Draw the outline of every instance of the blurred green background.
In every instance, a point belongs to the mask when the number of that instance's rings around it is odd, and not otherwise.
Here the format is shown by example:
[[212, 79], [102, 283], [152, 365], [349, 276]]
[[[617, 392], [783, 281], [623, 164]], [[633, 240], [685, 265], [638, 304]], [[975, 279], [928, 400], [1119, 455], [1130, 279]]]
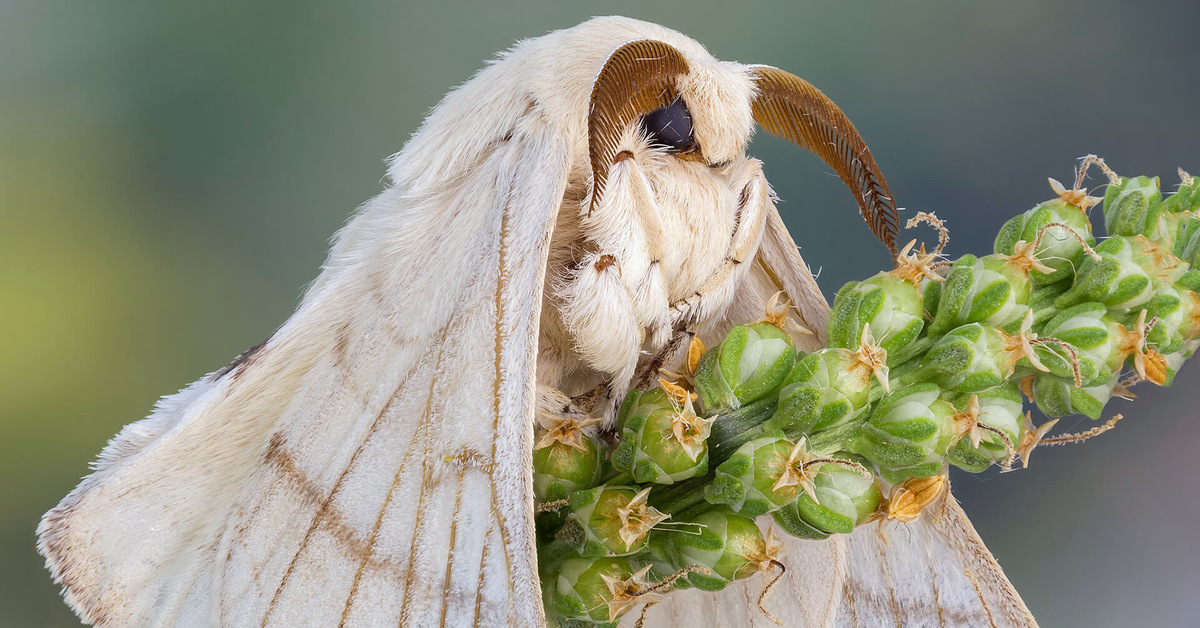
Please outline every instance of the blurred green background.
[[[937, 211], [953, 228], [952, 255], [986, 250], [1003, 220], [1050, 196], [1047, 175], [1069, 181], [1076, 158], [1093, 151], [1127, 174], [1161, 174], [1170, 188], [1177, 165], [1200, 171], [1200, 2], [900, 2], [523, 2], [234, 3], [0, 0], [0, 529], [0, 625], [75, 626], [34, 550], [34, 524], [87, 472], [87, 464], [120, 426], [148, 414], [155, 397], [177, 390], [267, 336], [291, 311], [323, 259], [328, 239], [357, 204], [381, 190], [382, 159], [399, 148], [442, 95], [515, 40], [574, 24], [592, 15], [619, 13], [663, 23], [694, 36], [720, 58], [778, 65], [813, 81], [843, 107], [869, 142], [902, 206]], [[1029, 471], [956, 478], [955, 493], [1043, 626], [1191, 626], [1200, 612], [1200, 487], [1200, 366], [1192, 365], [1168, 391], [1144, 389], [1138, 403], [1114, 408], [1128, 416], [1116, 431], [1079, 447], [1038, 450]], [[885, 267], [889, 260], [858, 219], [851, 197], [821, 162], [772, 138], [760, 138], [750, 150], [765, 161], [787, 222], [826, 292]], [[1063, 421], [1066, 428], [1088, 428], [1083, 419]]]

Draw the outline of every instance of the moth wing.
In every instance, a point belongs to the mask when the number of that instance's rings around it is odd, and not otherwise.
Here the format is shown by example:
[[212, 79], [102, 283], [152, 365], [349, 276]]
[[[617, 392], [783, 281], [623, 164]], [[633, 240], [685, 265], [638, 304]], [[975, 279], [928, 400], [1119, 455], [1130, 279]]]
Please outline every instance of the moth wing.
[[795, 322], [812, 334], [794, 336], [798, 348], [807, 352], [823, 347], [826, 327], [830, 312], [829, 306], [808, 266], [801, 256], [774, 203], [768, 201], [763, 236], [758, 251], [723, 320], [718, 322], [710, 329], [703, 330], [703, 335], [714, 340], [722, 339], [732, 325], [763, 319], [766, 304], [777, 292], [793, 306], [789, 313]]
[[[525, 100], [477, 92], [447, 104], [433, 115], [508, 121], [488, 135], [473, 127], [463, 131], [480, 147], [451, 174], [419, 161], [424, 142], [455, 146], [443, 137], [416, 137], [416, 157], [398, 166], [434, 182], [415, 192], [404, 180], [367, 205], [340, 235], [326, 268], [291, 319], [266, 344], [160, 404], [150, 417], [127, 427], [105, 448], [92, 474], [42, 520], [39, 546], [71, 606], [86, 620], [104, 626], [542, 625], [532, 514], [531, 456], [537, 329], [549, 237], [567, 182], [567, 142]], [[453, 104], [474, 101], [488, 116], [453, 110]]]
[[930, 508], [916, 522], [886, 526], [881, 535], [874, 525], [859, 527], [846, 541], [846, 580], [837, 617], [837, 626], [890, 627], [944, 626], [950, 628], [1036, 628], [1036, 622], [954, 498], [947, 495], [941, 505]]
[[[646, 610], [644, 628], [674, 628], [678, 626], [775, 628], [776, 624], [759, 609], [761, 597], [762, 608], [783, 621], [783, 625], [804, 628], [829, 626], [833, 624], [845, 571], [844, 539], [835, 536], [823, 541], [806, 541], [790, 537], [777, 558], [790, 567], [765, 598], [761, 595], [768, 581], [761, 575], [734, 582], [721, 591], [707, 592], [694, 589], [673, 592]], [[635, 626], [639, 611], [634, 610], [627, 614], [621, 625], [627, 627]]]

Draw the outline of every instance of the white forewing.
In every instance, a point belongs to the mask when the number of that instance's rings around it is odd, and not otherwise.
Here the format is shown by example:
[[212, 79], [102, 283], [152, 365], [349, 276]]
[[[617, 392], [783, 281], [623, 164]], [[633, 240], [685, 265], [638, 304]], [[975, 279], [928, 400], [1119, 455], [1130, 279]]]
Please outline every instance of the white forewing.
[[874, 526], [864, 526], [855, 531], [847, 542], [847, 573], [836, 626], [886, 627], [1009, 628], [1036, 628], [1035, 621], [953, 497], [947, 495], [943, 503], [930, 507], [915, 523], [891, 525], [880, 535]]
[[46, 517], [40, 530], [42, 547], [70, 602], [84, 618], [102, 625], [538, 625], [542, 620], [532, 523], [530, 463], [537, 324], [550, 231], [567, 183], [569, 161], [564, 136], [532, 107], [521, 107], [512, 118], [491, 110], [496, 127], [470, 130], [491, 135], [492, 144], [457, 166], [454, 185], [413, 186], [404, 181], [369, 204], [345, 231], [324, 272], [291, 320], [259, 350], [168, 400], [151, 418], [129, 427], [107, 447], [95, 472]]

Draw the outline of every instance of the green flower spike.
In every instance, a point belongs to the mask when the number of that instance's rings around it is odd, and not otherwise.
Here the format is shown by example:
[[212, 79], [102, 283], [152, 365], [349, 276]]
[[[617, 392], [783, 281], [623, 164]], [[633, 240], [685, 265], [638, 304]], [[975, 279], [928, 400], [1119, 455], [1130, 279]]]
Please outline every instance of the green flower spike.
[[679, 563], [706, 568], [703, 572], [687, 575], [688, 583], [703, 591], [717, 591], [726, 587], [729, 583], [763, 573], [765, 578], [769, 577], [758, 598], [759, 611], [779, 626], [781, 621], [763, 607], [765, 600], [786, 569], [777, 557], [782, 544], [776, 539], [773, 529], [769, 528], [765, 537], [752, 519], [721, 509], [714, 509], [696, 517], [693, 521], [703, 527], [700, 535], [678, 535], [673, 538]]
[[1039, 373], [1030, 380], [1032, 387], [1028, 394], [1043, 413], [1052, 418], [1058, 418], [1075, 414], [1082, 414], [1094, 420], [1100, 418], [1106, 404], [1113, 396], [1121, 378], [1120, 373], [1111, 373], [1108, 378], [1097, 384], [1079, 387], [1072, 381], [1047, 373]]
[[781, 433], [775, 432], [743, 444], [730, 458], [717, 467], [714, 480], [705, 489], [705, 500], [714, 505], [728, 505], [734, 512], [753, 517], [769, 513], [794, 500], [796, 496], [795, 488], [789, 486], [780, 491], [773, 490], [777, 480], [785, 473], [790, 451], [794, 448], [793, 444], [784, 438]]
[[1006, 255], [989, 255], [981, 258], [965, 255], [954, 263], [946, 277], [929, 331], [930, 335], [937, 336], [962, 325], [977, 322], [999, 327], [1005, 327], [1021, 319], [1027, 309], [1033, 284], [1030, 278], [1031, 272], [1051, 273], [1053, 269], [1041, 263], [1035, 254], [1039, 242], [1035, 240], [1031, 242], [1019, 241], [1013, 245], [1013, 253]]
[[1050, 373], [1062, 380], [1074, 382], [1076, 371], [1079, 375], [1079, 386], [1094, 386], [1107, 381], [1120, 366], [1123, 359], [1117, 352], [1118, 342], [1122, 336], [1123, 330], [1119, 323], [1109, 315], [1106, 307], [1099, 303], [1084, 303], [1060, 311], [1042, 327], [1042, 336], [1054, 338], [1070, 346], [1047, 344], [1036, 347], [1035, 351]]
[[1121, 177], [1119, 183], [1108, 187], [1104, 201], [1105, 231], [1111, 236], [1148, 236], [1157, 228], [1162, 211], [1162, 196], [1157, 177], [1138, 176], [1133, 178]]
[[539, 413], [538, 420], [543, 429], [534, 448], [533, 463], [533, 478], [535, 494], [539, 501], [553, 501], [566, 498], [572, 491], [594, 487], [599, 482], [603, 457], [601, 446], [597, 438], [585, 433], [585, 429], [598, 423], [599, 419], [587, 417], [555, 416]]
[[719, 507], [695, 517], [692, 521], [702, 529], [699, 535], [675, 535], [672, 540], [680, 564], [704, 566], [710, 573], [695, 573], [687, 576], [688, 582], [702, 590], [713, 591], [721, 590], [731, 582], [749, 577], [758, 572], [769, 570], [778, 552], [779, 544], [769, 531], [765, 539], [753, 519]]
[[956, 328], [938, 340], [922, 359], [917, 369], [906, 374], [901, 379], [908, 383], [928, 381], [935, 382], [948, 392], [978, 392], [998, 386], [1012, 376], [1019, 363], [1040, 371], [1048, 370], [1034, 350], [1035, 346], [1057, 341], [1053, 339], [1041, 339], [1032, 330], [1032, 311], [1027, 311], [1018, 334], [1012, 334], [976, 323]]

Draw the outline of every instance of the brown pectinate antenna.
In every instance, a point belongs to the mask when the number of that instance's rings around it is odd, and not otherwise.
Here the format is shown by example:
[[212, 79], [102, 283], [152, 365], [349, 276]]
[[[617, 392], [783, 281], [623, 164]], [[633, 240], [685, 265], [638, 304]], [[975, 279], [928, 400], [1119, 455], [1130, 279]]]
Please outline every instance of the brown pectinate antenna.
[[671, 103], [676, 95], [675, 80], [688, 72], [688, 63], [682, 54], [672, 46], [656, 40], [638, 40], [623, 45], [611, 54], [595, 80], [591, 95], [588, 119], [589, 153], [593, 177], [593, 187], [589, 214], [603, 194], [610, 168], [616, 158], [620, 136], [628, 126], [645, 114]]
[[792, 74], [771, 66], [753, 66], [752, 71], [759, 91], [752, 106], [754, 118], [767, 131], [810, 150], [834, 169], [846, 185], [854, 192], [864, 218], [877, 238], [887, 246], [895, 259], [899, 220], [896, 205], [880, 169], [855, 127], [835, 103], [810, 83]]

